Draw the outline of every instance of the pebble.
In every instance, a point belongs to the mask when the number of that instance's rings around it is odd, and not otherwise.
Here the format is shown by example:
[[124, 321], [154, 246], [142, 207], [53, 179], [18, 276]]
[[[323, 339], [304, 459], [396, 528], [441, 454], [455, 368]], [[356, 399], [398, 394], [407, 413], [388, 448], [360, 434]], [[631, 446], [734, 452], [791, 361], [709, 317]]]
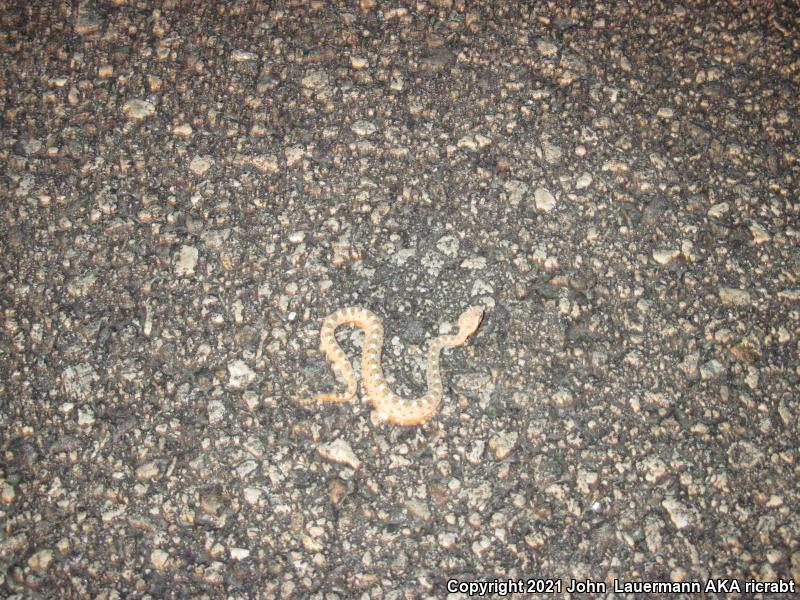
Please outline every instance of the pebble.
[[209, 156], [195, 156], [191, 161], [189, 165], [189, 170], [196, 175], [201, 176], [205, 174], [214, 164], [214, 160]]
[[657, 112], [657, 117], [664, 119], [669, 119], [673, 118], [674, 114], [674, 110], [669, 107], [660, 107]]
[[680, 250], [673, 248], [667, 248], [663, 249], [658, 249], [653, 251], [653, 259], [659, 264], [663, 265], [667, 265], [680, 255]]
[[207, 248], [218, 250], [224, 248], [224, 247], [232, 232], [228, 227], [224, 229], [216, 230], [204, 230], [199, 236]]
[[475, 464], [480, 464], [483, 456], [486, 444], [485, 440], [476, 440], [467, 454], [467, 459], [470, 463]]
[[204, 568], [202, 572], [202, 580], [207, 584], [216, 586], [222, 584], [224, 580], [224, 575], [226, 571], [226, 565], [219, 561], [213, 561]]
[[543, 212], [550, 212], [556, 207], [556, 199], [550, 191], [544, 188], [540, 187], [534, 191], [534, 200], [536, 209]]
[[193, 246], [183, 245], [175, 261], [175, 273], [179, 276], [193, 276], [199, 259], [199, 250]]
[[97, 282], [96, 274], [90, 273], [74, 279], [67, 284], [67, 293], [74, 298], [84, 298], [91, 294], [95, 290]]
[[470, 293], [470, 297], [476, 297], [485, 296], [489, 297], [493, 296], [494, 292], [494, 288], [488, 281], [481, 279], [476, 279], [473, 284]]
[[336, 478], [330, 481], [328, 488], [328, 497], [333, 504], [339, 504], [348, 493], [348, 486], [341, 478]]
[[457, 143], [457, 147], [473, 151], [477, 150], [479, 146], [478, 145], [477, 141], [473, 135], [467, 135], [460, 138]]
[[123, 112], [129, 119], [140, 120], [153, 116], [156, 111], [155, 106], [149, 101], [138, 99], [133, 99], [126, 102], [123, 106]]
[[665, 462], [660, 457], [649, 457], [642, 461], [641, 464], [645, 471], [645, 480], [649, 483], [654, 484], [660, 481], [668, 472], [668, 468]]
[[562, 148], [548, 141], [544, 141], [542, 146], [544, 155], [546, 162], [552, 164], [556, 164], [560, 161], [563, 154]]
[[552, 395], [552, 399], [554, 403], [558, 406], [568, 406], [574, 403], [574, 396], [568, 389], [561, 388], [554, 391]]
[[728, 202], [722, 202], [714, 205], [709, 208], [708, 213], [709, 216], [717, 219], [722, 217], [729, 212], [730, 206]]
[[35, 570], [46, 570], [52, 562], [53, 558], [53, 552], [49, 549], [42, 549], [33, 554], [28, 560], [28, 566]]
[[716, 359], [713, 359], [700, 366], [699, 370], [701, 378], [704, 380], [716, 379], [723, 376], [726, 372], [726, 368]]
[[481, 134], [475, 134], [474, 139], [477, 145], [478, 149], [484, 149], [492, 144], [492, 139], [488, 137]]
[[681, 530], [693, 525], [695, 519], [686, 505], [674, 498], [668, 497], [661, 502], [662, 507], [666, 510], [675, 528]]
[[509, 456], [516, 444], [519, 436], [517, 432], [506, 432], [493, 437], [489, 440], [489, 447], [494, 453], [497, 460], [502, 460]]
[[353, 123], [351, 127], [351, 130], [358, 135], [364, 137], [371, 135], [377, 130], [377, 127], [372, 123], [364, 120], [360, 120]]
[[68, 367], [63, 371], [61, 377], [63, 389], [66, 396], [73, 400], [86, 402], [90, 399], [94, 384], [100, 380], [100, 376], [90, 364], [86, 363], [79, 363], [79, 364]]
[[305, 155], [305, 148], [299, 145], [295, 145], [286, 148], [285, 155], [287, 166], [293, 166], [301, 162]]
[[78, 409], [78, 417], [77, 421], [79, 426], [83, 428], [89, 428], [94, 424], [96, 420], [94, 412], [91, 408], [83, 407]]
[[444, 71], [447, 66], [455, 59], [455, 54], [448, 48], [444, 46], [430, 50], [420, 61], [420, 70], [424, 72], [438, 73]]
[[150, 555], [150, 562], [154, 568], [160, 571], [165, 568], [169, 559], [169, 554], [163, 550], [157, 548], [152, 551]]
[[487, 262], [485, 257], [470, 257], [463, 260], [460, 264], [461, 268], [472, 270], [480, 270], [486, 268]]
[[722, 303], [731, 306], [746, 306], [751, 304], [751, 298], [749, 292], [740, 289], [727, 287], [719, 287], [719, 296]]
[[235, 471], [240, 479], [245, 479], [252, 473], [258, 469], [258, 465], [255, 461], [251, 460], [246, 460], [236, 466]]
[[519, 180], [510, 180], [505, 183], [504, 187], [508, 195], [508, 202], [513, 206], [518, 206], [528, 193], [529, 192], [529, 188], [527, 184]]
[[256, 374], [248, 365], [245, 361], [238, 359], [229, 362], [228, 367], [229, 378], [227, 384], [230, 389], [240, 390], [250, 386], [256, 379]]
[[250, 157], [250, 162], [260, 171], [264, 173], [276, 173], [279, 169], [278, 161], [275, 155], [269, 154], [262, 154], [260, 155], [255, 155]]
[[179, 137], [186, 138], [191, 137], [193, 133], [192, 127], [188, 124], [182, 124], [173, 128], [173, 134]]
[[691, 378], [698, 377], [699, 375], [699, 362], [700, 356], [698, 352], [686, 354], [678, 366], [685, 374]]
[[247, 504], [255, 506], [259, 505], [263, 494], [262, 490], [258, 488], [246, 487], [243, 491], [243, 496]]
[[361, 465], [361, 461], [355, 454], [349, 444], [340, 438], [332, 442], [317, 446], [317, 452], [323, 457], [329, 460], [347, 465], [356, 471]]
[[728, 448], [727, 455], [729, 464], [736, 470], [750, 470], [759, 466], [763, 461], [765, 457], [763, 452], [759, 447], [748, 441], [736, 441]]
[[329, 86], [330, 79], [327, 73], [321, 70], [314, 70], [302, 79], [301, 83], [303, 87], [313, 90], [322, 90]]
[[236, 62], [257, 61], [260, 57], [255, 53], [239, 49], [232, 51], [231, 57], [231, 61]]
[[77, 10], [78, 13], [74, 28], [75, 33], [82, 36], [89, 36], [98, 33], [105, 24], [98, 14], [94, 10], [90, 9], [88, 3], [82, 3]]
[[157, 464], [155, 461], [151, 461], [140, 466], [136, 470], [136, 479], [140, 481], [147, 481], [153, 479], [159, 475], [159, 469]]
[[576, 479], [576, 485], [579, 491], [583, 494], [588, 495], [591, 489], [597, 482], [599, 478], [597, 473], [589, 470], [579, 469]]
[[584, 173], [576, 180], [576, 189], [580, 190], [588, 188], [592, 184], [593, 178], [589, 173]]
[[364, 69], [368, 67], [369, 63], [367, 59], [363, 57], [355, 56], [350, 56], [350, 63], [352, 68], [358, 70]]
[[250, 550], [243, 548], [234, 547], [230, 549], [230, 555], [231, 559], [239, 561], [247, 559], [250, 555]]
[[552, 42], [548, 40], [544, 39], [537, 39], [535, 43], [538, 51], [542, 56], [550, 58], [556, 56], [558, 52], [558, 47]]
[[16, 497], [16, 493], [13, 486], [7, 482], [3, 482], [0, 486], [0, 500], [4, 504], [9, 505], [14, 502]]
[[453, 258], [457, 256], [458, 254], [460, 243], [457, 237], [453, 235], [446, 235], [448, 236], [443, 236], [436, 242], [436, 246], [439, 251], [446, 256]]
[[225, 420], [227, 411], [224, 404], [220, 401], [216, 400], [212, 400], [208, 402], [207, 409], [208, 421], [210, 425], [217, 425], [221, 423]]
[[753, 237], [753, 242], [756, 244], [762, 244], [767, 242], [771, 240], [771, 237], [767, 231], [760, 225], [756, 223], [752, 223], [749, 227], [749, 229]]
[[413, 499], [406, 502], [405, 505], [410, 515], [422, 521], [431, 521], [431, 515], [430, 511], [425, 503], [418, 500]]

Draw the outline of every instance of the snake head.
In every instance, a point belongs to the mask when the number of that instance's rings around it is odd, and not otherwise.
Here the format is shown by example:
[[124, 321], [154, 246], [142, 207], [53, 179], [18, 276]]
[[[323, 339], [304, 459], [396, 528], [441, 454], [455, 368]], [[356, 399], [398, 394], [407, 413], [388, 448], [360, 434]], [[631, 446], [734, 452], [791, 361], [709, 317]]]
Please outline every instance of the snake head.
[[484, 306], [476, 305], [470, 307], [461, 314], [458, 320], [459, 334], [466, 336], [470, 335], [477, 330], [484, 316]]

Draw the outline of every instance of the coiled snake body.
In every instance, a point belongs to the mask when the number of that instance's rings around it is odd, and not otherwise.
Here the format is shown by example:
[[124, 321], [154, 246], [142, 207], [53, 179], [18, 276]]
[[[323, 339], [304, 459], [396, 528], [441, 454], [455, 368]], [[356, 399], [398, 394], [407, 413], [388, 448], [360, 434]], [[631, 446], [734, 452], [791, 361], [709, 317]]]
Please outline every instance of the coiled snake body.
[[350, 307], [339, 310], [327, 317], [323, 323], [320, 336], [320, 348], [332, 364], [333, 370], [346, 384], [346, 391], [342, 394], [323, 394], [316, 396], [316, 400], [322, 402], [342, 402], [352, 400], [356, 394], [357, 386], [354, 370], [347, 357], [335, 339], [334, 332], [341, 325], [348, 324], [363, 329], [364, 339], [361, 360], [361, 375], [363, 390], [366, 396], [372, 403], [379, 416], [399, 425], [416, 425], [425, 421], [435, 414], [441, 404], [443, 393], [439, 363], [441, 351], [445, 348], [461, 346], [478, 328], [484, 315], [484, 307], [471, 305], [458, 319], [458, 331], [453, 335], [443, 335], [434, 339], [428, 348], [426, 369], [427, 393], [421, 397], [410, 399], [401, 397], [391, 391], [384, 377], [381, 362], [381, 356], [384, 334], [381, 319], [369, 310], [359, 307]]

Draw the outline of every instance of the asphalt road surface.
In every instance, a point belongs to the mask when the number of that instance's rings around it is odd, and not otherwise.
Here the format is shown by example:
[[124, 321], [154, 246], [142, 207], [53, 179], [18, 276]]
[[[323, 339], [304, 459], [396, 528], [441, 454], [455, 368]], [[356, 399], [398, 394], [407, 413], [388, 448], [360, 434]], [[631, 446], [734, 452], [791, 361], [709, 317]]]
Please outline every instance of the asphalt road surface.
[[[0, 595], [13, 598], [296, 598], [637, 597], [789, 597], [800, 578], [800, 243], [800, 92], [800, 12], [794, 2], [376, 2], [218, 2], [99, 0], [92, 2], [0, 2], [0, 310]], [[454, 332], [457, 316], [471, 304], [486, 309], [478, 332], [440, 358], [445, 399], [435, 415], [418, 426], [390, 425], [368, 402], [318, 403], [314, 396], [344, 388], [319, 344], [322, 319], [344, 306], [367, 307], [383, 320], [382, 366], [393, 392], [407, 398], [425, 394], [426, 347], [434, 337]], [[365, 340], [361, 329], [341, 327], [336, 338], [354, 364]]]

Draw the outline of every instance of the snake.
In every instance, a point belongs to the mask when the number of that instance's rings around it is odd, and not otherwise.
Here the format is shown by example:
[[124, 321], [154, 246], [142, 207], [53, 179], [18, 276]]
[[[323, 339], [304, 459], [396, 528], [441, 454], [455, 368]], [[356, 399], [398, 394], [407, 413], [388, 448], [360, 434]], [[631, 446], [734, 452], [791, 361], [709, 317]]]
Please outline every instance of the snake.
[[440, 357], [442, 350], [463, 345], [468, 337], [476, 332], [484, 317], [484, 306], [474, 305], [467, 308], [457, 319], [458, 330], [455, 334], [437, 336], [430, 344], [427, 351], [426, 374], [427, 392], [418, 398], [404, 398], [392, 392], [384, 376], [381, 360], [384, 332], [382, 320], [373, 312], [363, 307], [349, 307], [338, 310], [324, 319], [320, 333], [320, 349], [331, 364], [334, 372], [345, 384], [347, 390], [342, 394], [331, 393], [315, 395], [316, 402], [349, 402], [356, 396], [357, 382], [353, 367], [333, 334], [340, 325], [351, 325], [363, 330], [364, 338], [361, 356], [361, 378], [364, 395], [372, 404], [379, 418], [398, 425], [409, 426], [421, 424], [431, 418], [438, 410], [443, 398], [443, 389], [440, 370]]

